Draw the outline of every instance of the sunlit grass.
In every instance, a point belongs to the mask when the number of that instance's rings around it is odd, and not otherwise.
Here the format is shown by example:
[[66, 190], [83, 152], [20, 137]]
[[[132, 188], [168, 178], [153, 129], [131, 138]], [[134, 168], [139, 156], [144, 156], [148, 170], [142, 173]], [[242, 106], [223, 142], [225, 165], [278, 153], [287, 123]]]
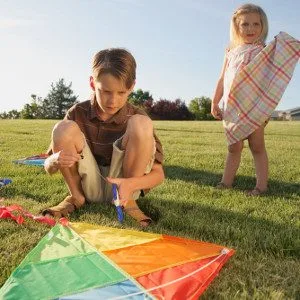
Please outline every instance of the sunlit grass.
[[[226, 144], [221, 123], [217, 122], [170, 122], [155, 121], [155, 127], [164, 147], [166, 180], [162, 185], [154, 189], [143, 199], [139, 200], [141, 207], [157, 222], [146, 231], [163, 233], [207, 241], [234, 248], [237, 252], [228, 262], [219, 275], [203, 295], [203, 299], [295, 299], [300, 298], [300, 169], [300, 122], [270, 122], [266, 128], [265, 138], [270, 162], [269, 194], [259, 198], [250, 198], [245, 196], [244, 191], [253, 187], [255, 183], [254, 172], [251, 155], [247, 145], [244, 151], [234, 190], [220, 191], [213, 188], [220, 180], [223, 169], [226, 152]], [[11, 164], [14, 159], [44, 152], [50, 142], [50, 133], [55, 121], [0, 120], [0, 177], [10, 177], [14, 182], [0, 190], [1, 196], [5, 198], [4, 205], [16, 203], [36, 214], [44, 207], [58, 203], [68, 194], [61, 175], [48, 176], [41, 168]], [[23, 225], [18, 225], [9, 220], [0, 220], [0, 285], [2, 285], [16, 266], [49, 230], [47, 226], [29, 220]], [[114, 210], [111, 206], [88, 205], [71, 215], [70, 220], [81, 221], [111, 226], [118, 226]], [[135, 223], [127, 217], [124, 227], [138, 228]]]

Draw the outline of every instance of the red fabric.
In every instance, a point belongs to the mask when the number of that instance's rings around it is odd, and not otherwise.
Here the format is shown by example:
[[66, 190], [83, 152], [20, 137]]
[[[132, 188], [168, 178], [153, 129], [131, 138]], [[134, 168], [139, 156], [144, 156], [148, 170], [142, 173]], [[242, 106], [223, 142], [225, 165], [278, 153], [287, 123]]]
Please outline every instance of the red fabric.
[[[52, 218], [47, 217], [43, 216], [36, 216], [26, 211], [19, 205], [13, 205], [9, 206], [0, 206], [0, 219], [4, 219], [9, 218], [17, 222], [19, 224], [23, 224], [24, 220], [23, 216], [30, 218], [41, 223], [44, 223], [53, 226], [56, 224], [56, 221]], [[65, 218], [61, 218], [59, 221], [62, 225], [67, 226], [69, 221]], [[18, 214], [16, 215], [12, 213], [14, 212], [18, 212]]]
[[214, 278], [218, 275], [219, 271], [228, 259], [235, 253], [232, 249], [227, 253], [222, 255], [213, 263], [196, 273], [188, 277], [173, 283], [171, 282], [195, 271], [204, 266], [215, 259], [217, 257], [208, 258], [166, 269], [155, 272], [136, 278], [137, 281], [147, 290], [164, 284], [171, 283], [164, 287], [155, 289], [148, 292], [158, 299], [173, 300], [179, 300], [183, 299], [190, 300], [198, 299]]
[[20, 215], [16, 216], [13, 214], [12, 213], [11, 207], [7, 207], [1, 206], [0, 209], [0, 219], [5, 219], [9, 218], [15, 220], [18, 224], [22, 224], [24, 222], [24, 218]]

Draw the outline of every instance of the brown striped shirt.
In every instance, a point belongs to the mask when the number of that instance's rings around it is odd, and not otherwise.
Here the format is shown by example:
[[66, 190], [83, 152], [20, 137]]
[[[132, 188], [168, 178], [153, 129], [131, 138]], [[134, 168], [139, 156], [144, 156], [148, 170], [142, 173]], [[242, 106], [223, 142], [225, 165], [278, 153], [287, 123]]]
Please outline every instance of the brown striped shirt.
[[[110, 166], [114, 141], [123, 136], [126, 130], [128, 120], [132, 115], [137, 114], [147, 115], [145, 111], [127, 102], [114, 116], [104, 122], [97, 116], [97, 103], [95, 99], [94, 99], [78, 103], [69, 109], [64, 119], [72, 120], [76, 122], [84, 134], [88, 144], [98, 164], [102, 166]], [[156, 143], [155, 161], [162, 164], [163, 160], [163, 152], [161, 143], [154, 132], [154, 136]]]

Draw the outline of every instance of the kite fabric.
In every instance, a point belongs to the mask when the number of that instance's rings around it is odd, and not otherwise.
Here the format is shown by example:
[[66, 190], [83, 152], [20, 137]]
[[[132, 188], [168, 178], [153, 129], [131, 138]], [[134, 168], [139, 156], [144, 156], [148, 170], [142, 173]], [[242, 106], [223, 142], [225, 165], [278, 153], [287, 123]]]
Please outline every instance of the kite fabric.
[[0, 178], [0, 188], [8, 184], [12, 183], [12, 180], [8, 178]]
[[15, 160], [13, 162], [17, 164], [29, 165], [38, 166], [44, 166], [44, 163], [46, 159], [48, 156], [48, 154], [47, 154], [41, 153], [43, 154], [40, 154], [28, 157]]
[[284, 32], [280, 32], [270, 44], [261, 50], [259, 54], [253, 58], [250, 63], [240, 69], [234, 79], [230, 90], [226, 109], [223, 116], [223, 122], [228, 144], [230, 145], [247, 138], [253, 132], [267, 121], [278, 104], [291, 78], [296, 65], [300, 57], [300, 42]]
[[158, 234], [122, 229], [113, 228], [83, 223], [70, 223], [69, 226], [55, 225], [51, 230], [27, 256], [14, 271], [0, 290], [0, 299], [59, 299], [64, 300], [87, 299], [198, 299], [229, 258], [234, 254], [234, 250], [217, 245], [194, 240]]
[[[0, 206], [0, 219], [11, 219], [18, 223], [19, 224], [23, 224], [25, 221], [24, 217], [29, 218], [35, 221], [46, 224], [50, 226], [54, 226], [57, 222], [52, 218], [44, 216], [39, 215], [39, 216], [34, 215], [31, 213], [25, 210], [22, 206], [15, 204], [16, 205], [4, 206]], [[68, 220], [65, 218], [60, 218], [58, 222], [64, 225], [68, 225]]]

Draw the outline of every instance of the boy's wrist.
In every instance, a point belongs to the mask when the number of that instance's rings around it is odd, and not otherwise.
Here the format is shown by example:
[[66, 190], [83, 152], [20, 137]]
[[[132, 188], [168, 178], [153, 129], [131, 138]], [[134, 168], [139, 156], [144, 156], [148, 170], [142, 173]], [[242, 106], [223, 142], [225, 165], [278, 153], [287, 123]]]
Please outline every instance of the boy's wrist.
[[58, 170], [58, 165], [57, 167], [58, 161], [58, 159], [60, 152], [56, 152], [58, 153], [53, 154], [46, 159], [44, 165], [44, 166], [47, 171], [54, 170], [52, 169]]

